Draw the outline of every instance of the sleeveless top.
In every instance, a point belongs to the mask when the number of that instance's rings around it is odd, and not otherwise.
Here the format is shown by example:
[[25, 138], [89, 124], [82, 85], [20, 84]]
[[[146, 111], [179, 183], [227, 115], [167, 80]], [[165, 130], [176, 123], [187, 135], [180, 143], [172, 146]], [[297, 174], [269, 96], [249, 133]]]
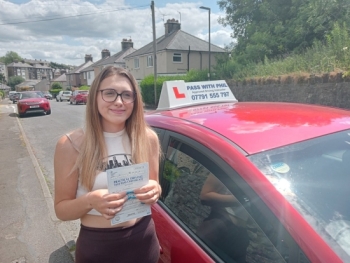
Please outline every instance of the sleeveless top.
[[[111, 133], [103, 132], [104, 136], [108, 154], [108, 158], [107, 169], [130, 165], [132, 164], [131, 157], [131, 148], [129, 138], [124, 128], [122, 131], [115, 133]], [[91, 191], [102, 189], [108, 189], [107, 182], [107, 175], [106, 171], [102, 171], [96, 175], [95, 180], [93, 187]], [[76, 195], [76, 198], [88, 193], [88, 190], [84, 187], [79, 182]], [[95, 215], [102, 215], [94, 209], [93, 209], [86, 214]]]

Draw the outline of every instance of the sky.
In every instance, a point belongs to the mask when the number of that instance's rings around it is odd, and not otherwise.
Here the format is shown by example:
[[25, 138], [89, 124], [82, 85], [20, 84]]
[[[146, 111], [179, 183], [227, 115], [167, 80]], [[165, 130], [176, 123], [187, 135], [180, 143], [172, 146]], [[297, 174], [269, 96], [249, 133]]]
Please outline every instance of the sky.
[[[38, 59], [77, 66], [84, 63], [85, 54], [91, 54], [94, 61], [100, 60], [102, 49], [108, 49], [112, 55], [121, 50], [121, 43], [123, 39], [131, 39], [136, 50], [153, 41], [151, 1], [145, 0], [36, 0], [0, 0], [0, 56], [4, 56], [9, 51], [13, 51], [19, 54], [22, 58], [31, 59]], [[156, 38], [164, 35], [164, 23], [169, 19], [175, 19], [180, 22], [182, 30], [204, 40], [208, 41], [209, 17], [209, 11], [200, 9], [200, 5], [211, 8], [210, 20], [211, 43], [223, 48], [233, 42], [230, 35], [232, 31], [230, 27], [224, 27], [218, 23], [218, 17], [226, 15], [219, 8], [216, 0], [185, 0], [176, 2], [169, 0], [155, 0], [155, 10]]]

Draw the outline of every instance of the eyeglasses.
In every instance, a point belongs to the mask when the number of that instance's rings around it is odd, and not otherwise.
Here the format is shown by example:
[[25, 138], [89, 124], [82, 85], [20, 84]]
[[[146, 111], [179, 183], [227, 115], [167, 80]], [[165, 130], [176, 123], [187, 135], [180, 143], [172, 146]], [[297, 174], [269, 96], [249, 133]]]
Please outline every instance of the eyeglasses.
[[102, 97], [102, 99], [106, 102], [113, 102], [117, 100], [118, 96], [120, 96], [123, 103], [126, 104], [131, 103], [135, 100], [136, 96], [136, 93], [131, 91], [123, 91], [122, 93], [118, 93], [116, 90], [112, 89], [103, 89], [105, 90], [100, 90]]

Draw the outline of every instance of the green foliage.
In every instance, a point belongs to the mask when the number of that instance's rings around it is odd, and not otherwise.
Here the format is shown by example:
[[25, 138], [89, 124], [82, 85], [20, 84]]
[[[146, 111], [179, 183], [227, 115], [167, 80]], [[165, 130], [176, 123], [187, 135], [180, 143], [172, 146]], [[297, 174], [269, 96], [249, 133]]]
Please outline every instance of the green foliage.
[[306, 49], [301, 53], [292, 53], [288, 56], [277, 58], [270, 58], [266, 56], [259, 62], [250, 62], [246, 60], [243, 60], [241, 56], [234, 54], [231, 59], [223, 60], [219, 60], [215, 69], [217, 70], [220, 79], [231, 79], [242, 80], [246, 78], [261, 77], [268, 77], [279, 76], [287, 74], [300, 74], [304, 73], [311, 74], [318, 74], [335, 71], [344, 71], [346, 75], [350, 68], [350, 38], [347, 25], [344, 22], [342, 26], [335, 22], [333, 29], [325, 36], [324, 41], [317, 40], [313, 42], [312, 46]]
[[50, 93], [53, 95], [54, 99], [57, 95], [62, 89], [50, 89]]
[[141, 82], [140, 84], [141, 92], [144, 102], [147, 105], [151, 105], [153, 106], [158, 104], [159, 99], [162, 87], [164, 81], [180, 80], [184, 80], [186, 82], [191, 82], [202, 81], [207, 80], [208, 76], [208, 71], [191, 70], [185, 75], [167, 76], [159, 76], [158, 75], [156, 84], [157, 98], [157, 103], [155, 103], [154, 90], [154, 75], [150, 75], [145, 77]]
[[4, 91], [0, 90], [0, 98], [4, 98], [5, 96], [5, 95]]
[[60, 69], [70, 69], [70, 66], [63, 64], [56, 63], [54, 62], [50, 62], [50, 66], [51, 68]]
[[62, 85], [58, 82], [53, 82], [51, 86], [51, 90], [55, 90], [58, 89], [62, 90], [63, 89]]
[[337, 0], [333, 1], [321, 0], [269, 0], [265, 1], [245, 0], [219, 0], [218, 3], [220, 8], [225, 11], [225, 16], [220, 18], [219, 21], [222, 25], [231, 27], [233, 31], [232, 36], [238, 41], [233, 51], [236, 60], [256, 63], [263, 62], [266, 56], [270, 59], [274, 59], [285, 56], [292, 53], [301, 54], [307, 49], [312, 47], [315, 41], [324, 41], [324, 37], [332, 30], [334, 23], [344, 24], [350, 25], [350, 9], [348, 0]]
[[5, 84], [6, 83], [6, 79], [4, 73], [0, 73], [0, 83], [4, 83]]
[[89, 86], [83, 85], [84, 86], [80, 86], [79, 89], [80, 90], [88, 90], [91, 88]]
[[23, 60], [17, 53], [13, 51], [10, 51], [6, 53], [6, 55], [0, 58], [0, 61], [6, 64], [7, 65], [15, 61], [15, 60], [19, 61]]
[[172, 161], [166, 160], [164, 166], [163, 174], [164, 178], [170, 182], [172, 182], [176, 180], [181, 174], [180, 170], [176, 167], [176, 165], [171, 162]]
[[25, 79], [20, 76], [13, 76], [9, 78], [8, 82], [8, 86], [9, 86], [13, 89], [15, 89], [15, 86], [25, 81]]

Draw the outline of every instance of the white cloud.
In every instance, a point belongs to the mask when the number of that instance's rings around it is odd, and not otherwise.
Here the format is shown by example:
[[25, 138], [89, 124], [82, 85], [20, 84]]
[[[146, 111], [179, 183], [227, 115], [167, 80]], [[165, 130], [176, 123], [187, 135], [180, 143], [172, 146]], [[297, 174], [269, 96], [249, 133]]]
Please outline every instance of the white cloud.
[[[149, 4], [144, 6], [140, 4], [137, 8], [128, 6], [121, 0], [94, 1], [94, 3], [81, 0], [70, 0], [54, 1], [32, 0], [24, 4], [14, 4], [4, 0], [0, 0], [0, 56], [5, 55], [7, 51], [15, 51], [21, 56], [26, 58], [47, 60], [67, 64], [78, 65], [83, 63], [85, 54], [91, 54], [96, 62], [101, 56], [101, 50], [107, 48], [113, 54], [121, 50], [121, 41], [125, 38], [133, 40], [135, 49], [140, 48], [153, 40], [152, 31], [152, 16]], [[186, 3], [170, 3], [155, 9], [156, 27], [156, 34], [157, 38], [164, 34], [164, 24], [166, 20], [174, 18], [181, 22], [181, 30], [208, 41], [208, 14], [205, 10], [199, 9], [200, 2], [188, 2]], [[233, 41], [230, 37], [231, 30], [218, 24], [217, 19], [222, 13], [211, 13], [211, 43], [223, 47]]]

